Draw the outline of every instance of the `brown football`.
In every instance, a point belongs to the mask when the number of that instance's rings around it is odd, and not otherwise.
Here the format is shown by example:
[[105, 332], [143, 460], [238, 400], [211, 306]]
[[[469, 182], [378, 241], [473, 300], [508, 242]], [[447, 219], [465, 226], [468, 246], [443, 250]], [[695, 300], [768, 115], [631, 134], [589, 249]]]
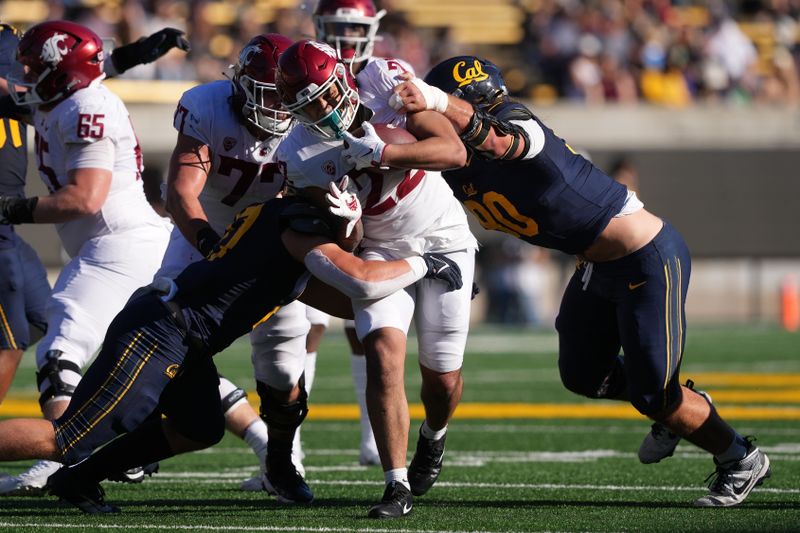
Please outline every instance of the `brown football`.
[[[406, 144], [416, 142], [417, 140], [412, 134], [403, 128], [388, 124], [375, 123], [377, 124], [372, 124], [377, 134], [382, 140], [388, 144]], [[363, 136], [363, 130], [360, 128], [353, 133], [357, 137]]]

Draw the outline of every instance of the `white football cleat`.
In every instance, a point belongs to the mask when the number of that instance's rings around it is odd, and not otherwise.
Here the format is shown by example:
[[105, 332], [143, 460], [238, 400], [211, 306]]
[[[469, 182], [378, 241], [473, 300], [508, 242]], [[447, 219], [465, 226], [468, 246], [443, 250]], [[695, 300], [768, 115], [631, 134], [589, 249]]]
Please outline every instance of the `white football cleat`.
[[742, 460], [721, 464], [715, 460], [717, 467], [709, 478], [714, 477], [709, 486], [710, 493], [694, 501], [694, 505], [700, 507], [728, 507], [736, 505], [744, 501], [753, 489], [771, 476], [770, 462], [767, 456], [751, 443], [748, 437], [748, 452]]
[[29, 496], [41, 495], [49, 477], [61, 468], [62, 464], [57, 462], [45, 460], [39, 460], [32, 467], [25, 472], [15, 476], [10, 476], [0, 480], [0, 495], [31, 495]]

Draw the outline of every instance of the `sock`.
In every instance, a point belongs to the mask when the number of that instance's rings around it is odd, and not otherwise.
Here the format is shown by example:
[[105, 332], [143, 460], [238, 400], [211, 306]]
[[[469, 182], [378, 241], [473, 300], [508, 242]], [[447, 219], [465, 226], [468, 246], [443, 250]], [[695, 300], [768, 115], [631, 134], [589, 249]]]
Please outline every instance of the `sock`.
[[359, 408], [361, 431], [361, 438], [362, 442], [374, 443], [374, 437], [369, 418], [366, 402], [366, 386], [367, 382], [366, 359], [363, 355], [351, 354], [351, 369], [356, 397]]
[[742, 436], [737, 433], [735, 433], [734, 439], [729, 447], [722, 453], [714, 457], [718, 463], [722, 464], [742, 460], [747, 454], [748, 445], [746, 440]]
[[260, 419], [256, 419], [246, 428], [243, 439], [250, 447], [259, 459], [262, 465], [265, 464], [266, 454], [267, 454], [268, 432], [265, 423]]
[[305, 387], [306, 393], [310, 396], [316, 372], [317, 352], [309, 352], [306, 354], [305, 365]]
[[99, 482], [117, 472], [125, 471], [135, 467], [143, 466], [175, 456], [163, 431], [160, 419], [145, 423], [135, 430], [116, 439], [73, 467], [76, 475], [92, 482]]
[[447, 430], [447, 424], [442, 429], [438, 430], [434, 430], [430, 428], [426, 419], [421, 426], [420, 431], [422, 436], [429, 440], [438, 441], [446, 434]]
[[408, 479], [407, 472], [407, 468], [398, 468], [384, 472], [385, 482], [387, 485], [392, 482], [398, 482], [405, 486], [406, 488], [410, 490], [410, 485]]

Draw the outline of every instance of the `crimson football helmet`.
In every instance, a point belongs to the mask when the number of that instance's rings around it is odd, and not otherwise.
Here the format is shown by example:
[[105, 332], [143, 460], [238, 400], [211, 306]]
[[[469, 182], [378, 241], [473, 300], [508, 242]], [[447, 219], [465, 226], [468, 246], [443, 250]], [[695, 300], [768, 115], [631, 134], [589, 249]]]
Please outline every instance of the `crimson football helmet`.
[[320, 0], [317, 5], [312, 17], [315, 25], [317, 39], [326, 42], [334, 47], [339, 56], [347, 63], [361, 62], [371, 57], [380, 20], [386, 14], [385, 10], [377, 11], [375, 5], [372, 0]]
[[335, 51], [327, 44], [311, 40], [302, 40], [293, 44], [280, 56], [276, 78], [276, 86], [284, 107], [308, 129], [313, 133], [324, 138], [335, 138], [350, 127], [354, 120], [360, 103], [355, 83], [350, 71], [338, 57]]
[[292, 117], [282, 108], [275, 86], [275, 73], [280, 55], [292, 44], [292, 40], [279, 34], [262, 34], [253, 38], [244, 46], [239, 55], [237, 64], [232, 66], [233, 74], [231, 79], [236, 91], [236, 101], [241, 104], [242, 115], [250, 123], [267, 134], [280, 136], [285, 134], [291, 125]]
[[20, 39], [17, 49], [17, 61], [25, 67], [25, 73], [22, 81], [11, 76], [7, 79], [10, 84], [27, 88], [26, 92], [9, 91], [17, 104], [41, 105], [55, 103], [88, 86], [93, 82], [103, 77], [103, 62], [104, 56], [102, 40], [91, 30], [78, 24], [66, 21], [48, 21], [31, 27]]

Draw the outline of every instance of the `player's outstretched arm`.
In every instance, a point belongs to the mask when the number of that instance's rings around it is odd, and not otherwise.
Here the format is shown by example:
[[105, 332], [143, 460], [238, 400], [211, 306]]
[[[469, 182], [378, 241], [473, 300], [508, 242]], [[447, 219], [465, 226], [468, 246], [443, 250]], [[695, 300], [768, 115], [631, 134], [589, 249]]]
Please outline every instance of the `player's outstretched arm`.
[[38, 197], [38, 201], [33, 212], [33, 221], [37, 223], [59, 223], [77, 219], [84, 216], [93, 215], [100, 211], [108, 195], [112, 179], [112, 172], [106, 169], [96, 168], [80, 168], [69, 171], [69, 183], [50, 195]]
[[211, 154], [208, 146], [193, 137], [180, 133], [171, 157], [167, 181], [165, 208], [185, 238], [197, 248], [204, 256], [208, 254], [220, 239], [219, 235], [212, 229], [200, 202], [199, 197], [206, 183], [211, 167]]
[[436, 87], [430, 85], [418, 78], [414, 77], [402, 82], [396, 86], [388, 104], [396, 110], [407, 113], [417, 113], [423, 110], [435, 110], [449, 120], [462, 140], [473, 148], [493, 158], [514, 159], [524, 156], [525, 144], [515, 141], [515, 136], [499, 130], [488, 118], [486, 114], [475, 109], [471, 103], [449, 94]]
[[111, 52], [110, 61], [105, 61], [104, 70], [108, 77], [113, 77], [121, 74], [135, 66], [152, 62], [163, 56], [173, 48], [177, 48], [186, 52], [190, 51], [191, 47], [183, 31], [173, 28], [165, 28], [145, 37], [143, 37], [132, 43], [118, 47]]

